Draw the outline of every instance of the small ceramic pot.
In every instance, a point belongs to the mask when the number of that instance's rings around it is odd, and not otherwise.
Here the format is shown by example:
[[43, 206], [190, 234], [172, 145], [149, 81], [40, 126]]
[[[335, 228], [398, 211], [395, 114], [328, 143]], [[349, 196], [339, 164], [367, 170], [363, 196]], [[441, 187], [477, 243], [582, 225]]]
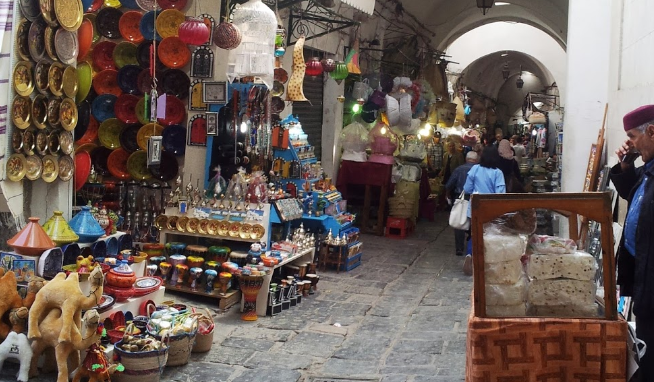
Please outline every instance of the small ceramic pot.
[[109, 286], [121, 288], [132, 288], [133, 290], [133, 285], [136, 280], [136, 275], [125, 262], [117, 267], [110, 270], [106, 277], [106, 281]]

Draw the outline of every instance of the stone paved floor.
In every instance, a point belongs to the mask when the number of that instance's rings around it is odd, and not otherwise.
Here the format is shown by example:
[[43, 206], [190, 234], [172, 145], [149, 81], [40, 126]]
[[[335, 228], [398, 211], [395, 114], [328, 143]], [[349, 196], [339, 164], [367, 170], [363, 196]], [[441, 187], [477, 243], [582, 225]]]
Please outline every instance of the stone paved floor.
[[[461, 272], [462, 258], [454, 256], [453, 232], [447, 225], [447, 216], [440, 212], [433, 223], [421, 222], [415, 232], [406, 240], [395, 240], [367, 235], [363, 235], [364, 252], [362, 265], [350, 272], [320, 272], [319, 292], [303, 300], [301, 304], [273, 317], [263, 317], [252, 323], [241, 321], [236, 307], [217, 315], [213, 349], [206, 354], [193, 354], [187, 366], [166, 368], [161, 381], [308, 382], [315, 378], [338, 378], [389, 382], [464, 381], [466, 327], [469, 310], [472, 279]], [[212, 302], [177, 293], [167, 293], [167, 297], [197, 305], [211, 306]], [[0, 374], [0, 381], [11, 381], [16, 369], [13, 364]], [[40, 376], [39, 381], [54, 381], [54, 375]]]

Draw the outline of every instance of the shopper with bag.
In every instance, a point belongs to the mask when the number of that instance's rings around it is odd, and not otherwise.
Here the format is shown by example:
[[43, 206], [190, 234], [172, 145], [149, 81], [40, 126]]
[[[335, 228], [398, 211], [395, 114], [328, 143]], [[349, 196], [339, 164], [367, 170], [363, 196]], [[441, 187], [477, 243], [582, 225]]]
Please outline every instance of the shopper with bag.
[[[467, 178], [467, 174], [473, 166], [479, 162], [479, 158], [476, 152], [471, 151], [466, 154], [466, 163], [456, 168], [445, 186], [448, 202], [448, 204], [451, 204], [453, 198], [458, 198], [462, 192]], [[452, 227], [454, 228], [455, 252], [457, 256], [463, 256], [465, 248], [465, 240], [466, 230]], [[464, 212], [467, 219], [467, 208]]]
[[[482, 193], [480, 194], [506, 193], [506, 187], [503, 173], [498, 167], [501, 159], [497, 146], [491, 145], [484, 148], [479, 164], [472, 167], [468, 173], [464, 189], [465, 194]], [[472, 275], [472, 259], [471, 242], [469, 242], [467, 255], [464, 262], [463, 271], [466, 275]], [[469, 204], [467, 216], [471, 218], [472, 212]]]

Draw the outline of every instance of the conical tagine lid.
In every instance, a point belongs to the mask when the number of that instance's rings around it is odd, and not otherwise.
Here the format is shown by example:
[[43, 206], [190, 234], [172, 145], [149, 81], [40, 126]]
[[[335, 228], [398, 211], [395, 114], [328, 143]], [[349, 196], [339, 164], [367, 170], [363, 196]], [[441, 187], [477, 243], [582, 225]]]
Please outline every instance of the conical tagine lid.
[[7, 241], [7, 244], [12, 247], [19, 254], [33, 256], [37, 256], [47, 249], [54, 248], [56, 245], [50, 238], [39, 224], [39, 217], [30, 217], [27, 225], [13, 237]]
[[71, 228], [63, 217], [63, 211], [54, 211], [53, 216], [42, 226], [48, 236], [59, 246], [77, 241], [79, 237]]
[[69, 221], [69, 225], [79, 237], [79, 242], [86, 243], [94, 242], [105, 234], [104, 230], [90, 212], [90, 206], [83, 206], [81, 211]]

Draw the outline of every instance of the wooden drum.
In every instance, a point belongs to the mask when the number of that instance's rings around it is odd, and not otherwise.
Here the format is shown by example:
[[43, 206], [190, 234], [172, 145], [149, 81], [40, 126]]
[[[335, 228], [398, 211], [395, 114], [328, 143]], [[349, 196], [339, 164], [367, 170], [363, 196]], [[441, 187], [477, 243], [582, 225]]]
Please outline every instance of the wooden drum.
[[207, 255], [208, 251], [207, 247], [198, 245], [188, 245], [185, 249], [184, 253], [187, 257], [187, 261], [186, 263], [190, 268], [195, 267], [199, 267], [201, 268], [204, 262]]

